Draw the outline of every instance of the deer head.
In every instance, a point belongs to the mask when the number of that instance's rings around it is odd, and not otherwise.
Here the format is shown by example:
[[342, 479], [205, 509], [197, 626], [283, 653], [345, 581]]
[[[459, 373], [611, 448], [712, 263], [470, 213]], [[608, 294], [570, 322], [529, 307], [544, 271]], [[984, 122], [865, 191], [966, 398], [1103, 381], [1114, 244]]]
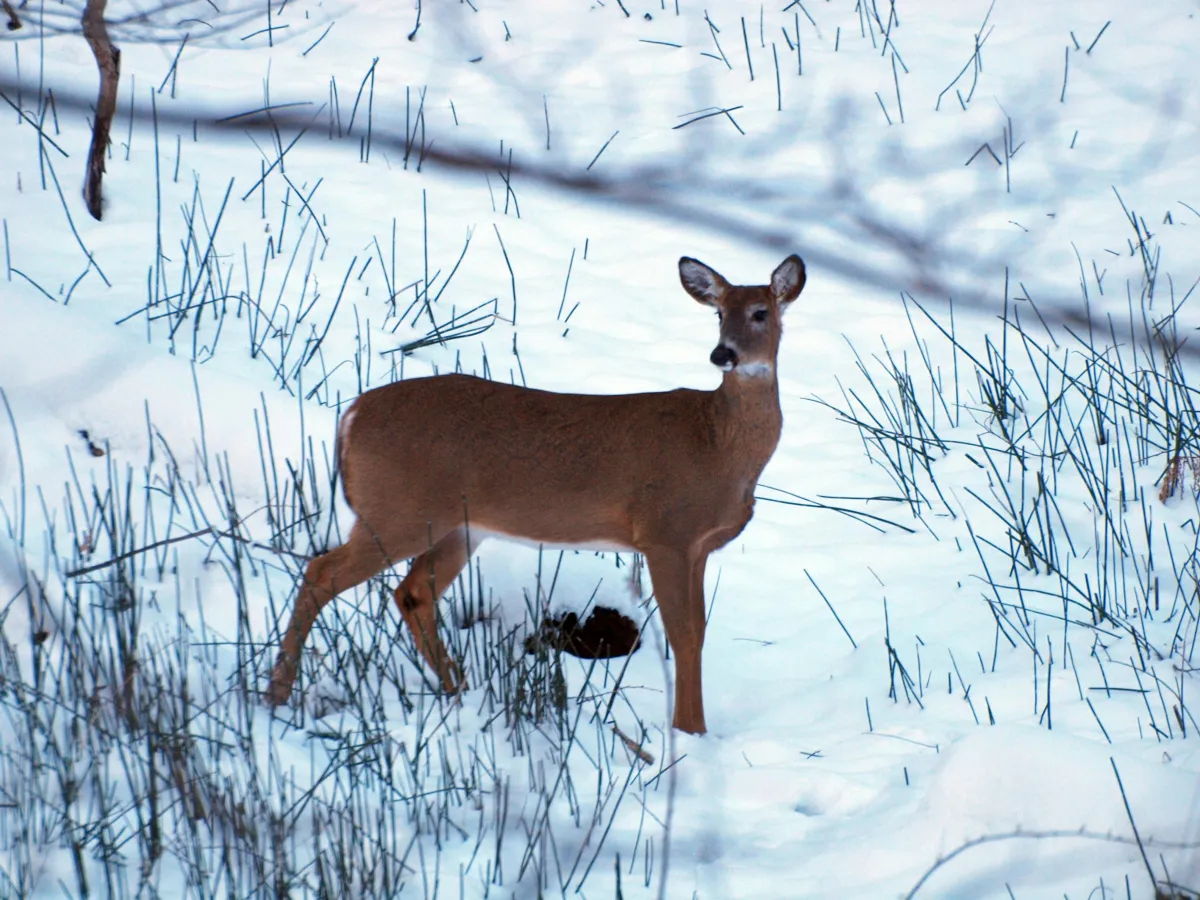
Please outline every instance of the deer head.
[[698, 260], [684, 256], [679, 262], [680, 279], [685, 290], [700, 303], [715, 308], [721, 325], [719, 342], [710, 355], [711, 362], [727, 373], [742, 377], [773, 376], [781, 336], [782, 314], [803, 289], [806, 278], [804, 263], [797, 255], [791, 255], [774, 270], [769, 285], [748, 287], [730, 285], [723, 276]]

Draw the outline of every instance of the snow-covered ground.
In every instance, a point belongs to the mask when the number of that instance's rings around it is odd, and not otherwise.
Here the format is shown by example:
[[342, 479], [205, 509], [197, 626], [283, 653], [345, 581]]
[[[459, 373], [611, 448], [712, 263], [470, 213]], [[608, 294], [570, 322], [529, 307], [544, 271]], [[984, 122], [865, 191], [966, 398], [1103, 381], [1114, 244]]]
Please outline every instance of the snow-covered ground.
[[[104, 183], [104, 221], [91, 220], [80, 198], [97, 74], [82, 36], [40, 32], [71, 17], [30, 0], [0, 44], [0, 225], [0, 896], [321, 894], [368, 895], [933, 898], [1154, 897], [1154, 882], [1200, 892], [1200, 770], [1195, 709], [1200, 445], [1189, 295], [1200, 276], [1196, 3], [1092, 3], [664, 0], [348, 3], [292, 0], [226, 12], [191, 2], [152, 12], [159, 41], [116, 0], [107, 14], [121, 53], [121, 92]], [[677, 258], [697, 256], [736, 283], [760, 285], [791, 251], [807, 261], [808, 287], [787, 314], [779, 367], [784, 437], [760, 481], [755, 519], [708, 563], [704, 738], [670, 730], [671, 667], [656, 614], [634, 656], [597, 663], [522, 654], [542, 612], [602, 603], [648, 619], [652, 584], [636, 595], [631, 557], [487, 543], [442, 606], [443, 630], [471, 685], [459, 703], [436, 692], [390, 599], [403, 568], [330, 604], [313, 634], [293, 705], [275, 713], [259, 701], [305, 557], [337, 543], [352, 521], [333, 479], [337, 409], [388, 380], [459, 370], [551, 390], [608, 393], [717, 386], [715, 319], [679, 288]]]

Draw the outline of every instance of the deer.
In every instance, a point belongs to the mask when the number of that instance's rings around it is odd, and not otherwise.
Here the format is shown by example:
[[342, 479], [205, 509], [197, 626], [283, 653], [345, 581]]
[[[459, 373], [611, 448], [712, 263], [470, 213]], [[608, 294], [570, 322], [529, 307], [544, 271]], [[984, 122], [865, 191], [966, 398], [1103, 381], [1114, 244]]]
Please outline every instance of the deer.
[[740, 535], [754, 513], [756, 482], [781, 440], [782, 418], [776, 369], [784, 312], [806, 285], [805, 265], [795, 254], [776, 267], [767, 286], [735, 286], [702, 262], [685, 256], [678, 263], [681, 285], [697, 302], [715, 309], [721, 333], [709, 360], [723, 372], [720, 386], [710, 391], [689, 389], [616, 395], [556, 393], [456, 373], [403, 380], [363, 392], [340, 416], [337, 455], [344, 496], [356, 519], [345, 543], [308, 562], [264, 700], [273, 707], [288, 703], [306, 639], [321, 610], [335, 597], [404, 560], [412, 560], [393, 597], [420, 653], [445, 692], [455, 694], [467, 686], [437, 633], [437, 601], [463, 570], [479, 543], [492, 536], [548, 546], [627, 550], [643, 554], [674, 663], [673, 728], [697, 735], [705, 734], [701, 659], [706, 627], [704, 580], [708, 555]]

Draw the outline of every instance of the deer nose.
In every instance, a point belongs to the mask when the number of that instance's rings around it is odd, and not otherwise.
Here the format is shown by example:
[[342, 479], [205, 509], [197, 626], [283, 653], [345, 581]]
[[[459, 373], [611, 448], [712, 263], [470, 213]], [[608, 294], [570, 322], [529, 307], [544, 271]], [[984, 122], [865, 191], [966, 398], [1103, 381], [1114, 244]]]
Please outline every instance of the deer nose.
[[737, 353], [731, 348], [724, 344], [719, 344], [710, 355], [710, 360], [714, 365], [727, 371], [737, 365], [738, 359]]

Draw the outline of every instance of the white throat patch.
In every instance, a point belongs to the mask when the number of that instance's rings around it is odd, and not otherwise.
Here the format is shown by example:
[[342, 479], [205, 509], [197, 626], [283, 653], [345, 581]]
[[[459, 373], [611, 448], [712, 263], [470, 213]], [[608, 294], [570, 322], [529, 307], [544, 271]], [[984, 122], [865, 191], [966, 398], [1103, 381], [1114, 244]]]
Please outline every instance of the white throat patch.
[[747, 362], [736, 366], [733, 370], [734, 373], [743, 377], [760, 378], [766, 378], [774, 375], [774, 367], [770, 363], [762, 362]]

